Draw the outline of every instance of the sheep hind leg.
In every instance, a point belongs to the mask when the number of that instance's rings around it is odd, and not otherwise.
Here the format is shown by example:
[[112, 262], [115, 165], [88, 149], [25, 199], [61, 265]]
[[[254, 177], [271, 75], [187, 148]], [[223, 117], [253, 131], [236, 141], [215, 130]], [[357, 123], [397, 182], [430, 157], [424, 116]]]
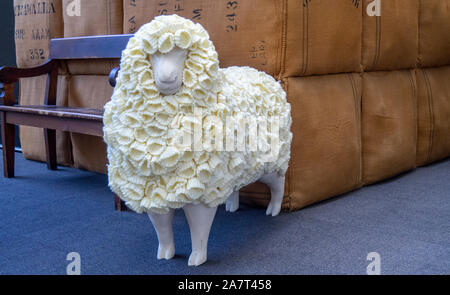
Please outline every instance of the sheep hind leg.
[[239, 191], [236, 191], [231, 194], [226, 201], [226, 211], [233, 212], [237, 211], [239, 208]]
[[262, 177], [259, 181], [269, 186], [271, 193], [271, 198], [270, 202], [266, 211], [266, 215], [277, 216], [280, 212], [281, 208], [281, 204], [283, 199], [284, 194], [285, 176], [280, 176], [276, 171], [275, 173], [267, 174]]
[[157, 259], [164, 259], [168, 260], [174, 257], [175, 253], [174, 239], [173, 234], [173, 226], [172, 226], [174, 214], [174, 210], [172, 208], [167, 214], [147, 213], [156, 231], [159, 243], [157, 255]]
[[206, 262], [207, 258], [207, 247], [210, 230], [218, 207], [210, 207], [206, 205], [202, 204], [188, 204], [183, 207], [189, 226], [191, 236], [192, 248], [192, 252], [189, 258], [188, 265], [191, 266], [198, 266]]

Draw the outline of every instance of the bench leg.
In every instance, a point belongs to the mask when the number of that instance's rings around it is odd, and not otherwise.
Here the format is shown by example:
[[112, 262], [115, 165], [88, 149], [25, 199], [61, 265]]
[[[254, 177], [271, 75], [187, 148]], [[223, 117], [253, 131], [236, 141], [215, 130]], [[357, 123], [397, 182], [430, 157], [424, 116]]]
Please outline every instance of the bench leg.
[[56, 144], [56, 131], [51, 129], [44, 129], [46, 156], [47, 166], [49, 170], [55, 170], [57, 169], [57, 165]]
[[6, 112], [0, 112], [1, 130], [2, 141], [3, 147], [3, 161], [4, 175], [6, 178], [10, 178], [14, 177], [14, 164], [15, 156], [14, 152], [15, 146], [15, 125], [10, 124], [6, 123]]
[[114, 206], [116, 211], [126, 211], [127, 209], [127, 208], [124, 202], [116, 195], [114, 195]]

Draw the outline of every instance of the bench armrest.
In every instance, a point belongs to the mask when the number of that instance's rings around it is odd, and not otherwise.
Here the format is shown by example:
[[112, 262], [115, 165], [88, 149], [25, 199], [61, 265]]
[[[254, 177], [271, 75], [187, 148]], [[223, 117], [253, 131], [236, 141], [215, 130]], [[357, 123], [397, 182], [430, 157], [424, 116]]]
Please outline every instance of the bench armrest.
[[50, 73], [55, 65], [57, 67], [57, 60], [49, 60], [44, 63], [36, 67], [28, 68], [3, 67], [0, 67], [0, 83], [13, 83], [17, 82], [21, 78], [34, 77]]
[[14, 84], [12, 83], [1, 83], [0, 81], [0, 105], [6, 105], [10, 106], [14, 105], [15, 101], [14, 88]]
[[115, 67], [110, 71], [109, 78], [109, 82], [112, 87], [115, 87], [116, 83], [116, 79], [119, 71], [120, 70], [120, 66], [116, 67]]

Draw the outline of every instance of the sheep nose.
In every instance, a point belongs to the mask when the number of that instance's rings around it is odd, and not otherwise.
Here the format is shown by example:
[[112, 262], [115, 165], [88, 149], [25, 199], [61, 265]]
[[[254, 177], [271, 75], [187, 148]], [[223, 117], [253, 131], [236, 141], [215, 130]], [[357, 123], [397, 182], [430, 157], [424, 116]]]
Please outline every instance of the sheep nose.
[[178, 78], [178, 77], [179, 76], [172, 72], [168, 72], [164, 73], [161, 73], [160, 77], [159, 77], [160, 82], [168, 84], [171, 83], [175, 82]]

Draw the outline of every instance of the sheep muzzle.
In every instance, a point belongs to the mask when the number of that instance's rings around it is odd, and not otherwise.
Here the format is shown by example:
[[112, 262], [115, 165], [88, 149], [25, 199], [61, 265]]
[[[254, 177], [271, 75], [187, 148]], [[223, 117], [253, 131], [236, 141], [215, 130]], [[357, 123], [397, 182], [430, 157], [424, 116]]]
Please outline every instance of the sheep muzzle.
[[166, 95], [172, 95], [178, 92], [182, 85], [183, 79], [183, 70], [187, 55], [187, 50], [176, 47], [168, 53], [163, 53], [157, 52], [151, 55], [151, 60], [152, 66], [154, 73], [156, 85], [161, 94]]

